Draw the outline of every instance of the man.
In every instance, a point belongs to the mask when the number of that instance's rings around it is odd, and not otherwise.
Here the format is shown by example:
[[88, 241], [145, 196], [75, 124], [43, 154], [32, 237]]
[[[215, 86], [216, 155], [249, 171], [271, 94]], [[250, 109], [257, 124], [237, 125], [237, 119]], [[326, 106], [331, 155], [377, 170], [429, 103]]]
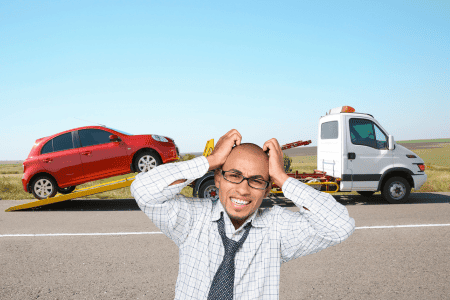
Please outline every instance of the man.
[[[255, 144], [241, 144], [242, 137], [237, 130], [233, 129], [219, 139], [212, 154], [206, 158], [202, 156], [189, 161], [163, 165], [137, 176], [131, 187], [131, 191], [139, 206], [163, 233], [175, 242], [179, 249], [179, 272], [176, 285], [175, 299], [278, 299], [279, 291], [280, 265], [292, 259], [319, 251], [343, 241], [354, 232], [354, 222], [343, 205], [337, 203], [331, 195], [320, 192], [288, 176], [284, 170], [282, 150], [276, 139], [267, 140], [262, 149]], [[215, 170], [215, 183], [219, 190], [219, 202], [210, 199], [188, 198], [180, 194], [181, 189], [210, 170]], [[281, 187], [285, 196], [293, 201], [300, 211], [294, 212], [276, 205], [270, 209], [258, 209], [271, 188], [271, 181]]]

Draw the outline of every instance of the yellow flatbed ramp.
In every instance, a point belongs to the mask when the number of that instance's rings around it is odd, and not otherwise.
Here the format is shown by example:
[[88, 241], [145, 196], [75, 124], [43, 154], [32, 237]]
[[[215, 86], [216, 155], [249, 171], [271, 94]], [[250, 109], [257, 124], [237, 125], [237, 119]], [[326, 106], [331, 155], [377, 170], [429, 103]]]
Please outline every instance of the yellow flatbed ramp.
[[136, 176], [125, 178], [120, 180], [114, 181], [109, 182], [89, 187], [74, 190], [72, 193], [64, 195], [60, 195], [42, 200], [38, 200], [23, 204], [11, 207], [5, 210], [6, 212], [10, 211], [14, 211], [32, 208], [38, 207], [50, 204], [64, 201], [86, 196], [95, 194], [126, 187], [130, 186]]

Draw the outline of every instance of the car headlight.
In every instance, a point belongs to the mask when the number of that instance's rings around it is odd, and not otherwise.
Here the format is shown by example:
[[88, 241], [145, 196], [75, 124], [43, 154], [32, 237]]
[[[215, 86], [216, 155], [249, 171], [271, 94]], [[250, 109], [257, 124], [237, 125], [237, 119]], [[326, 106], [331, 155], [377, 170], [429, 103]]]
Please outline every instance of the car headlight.
[[168, 142], [168, 141], [165, 137], [157, 135], [152, 135], [152, 138], [157, 141], [164, 142]]

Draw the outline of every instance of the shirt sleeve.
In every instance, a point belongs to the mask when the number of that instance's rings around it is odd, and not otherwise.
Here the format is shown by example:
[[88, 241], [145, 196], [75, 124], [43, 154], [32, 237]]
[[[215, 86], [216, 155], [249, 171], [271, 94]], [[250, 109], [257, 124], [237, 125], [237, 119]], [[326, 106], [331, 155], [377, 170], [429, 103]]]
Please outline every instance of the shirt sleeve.
[[[197, 198], [187, 198], [179, 193], [183, 188], [196, 179], [206, 174], [209, 168], [209, 164], [205, 156], [201, 156], [188, 161], [161, 165], [145, 173], [139, 173], [135, 178], [130, 188], [132, 194], [141, 209], [165, 235], [172, 239], [179, 246], [181, 245], [189, 233], [191, 220], [195, 219], [195, 215], [201, 207]], [[170, 184], [179, 179], [187, 179], [182, 183], [169, 186]]]
[[278, 222], [281, 229], [281, 257], [284, 262], [309, 254], [315, 253], [326, 248], [340, 243], [349, 237], [353, 232], [355, 228], [355, 221], [349, 215], [346, 207], [336, 201], [330, 194], [321, 192], [293, 178], [288, 178], [282, 187], [283, 193], [289, 199], [300, 209], [297, 213], [284, 208], [278, 218]]

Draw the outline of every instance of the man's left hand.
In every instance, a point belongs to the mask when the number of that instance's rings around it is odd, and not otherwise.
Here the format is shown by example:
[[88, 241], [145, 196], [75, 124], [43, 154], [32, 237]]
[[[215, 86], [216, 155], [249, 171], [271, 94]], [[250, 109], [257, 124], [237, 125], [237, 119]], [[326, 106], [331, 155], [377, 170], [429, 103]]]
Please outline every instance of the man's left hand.
[[264, 143], [263, 147], [263, 151], [270, 150], [268, 151], [269, 157], [269, 174], [270, 178], [275, 184], [281, 188], [284, 183], [289, 177], [285, 172], [284, 168], [284, 164], [283, 153], [280, 146], [278, 142], [274, 137]]

